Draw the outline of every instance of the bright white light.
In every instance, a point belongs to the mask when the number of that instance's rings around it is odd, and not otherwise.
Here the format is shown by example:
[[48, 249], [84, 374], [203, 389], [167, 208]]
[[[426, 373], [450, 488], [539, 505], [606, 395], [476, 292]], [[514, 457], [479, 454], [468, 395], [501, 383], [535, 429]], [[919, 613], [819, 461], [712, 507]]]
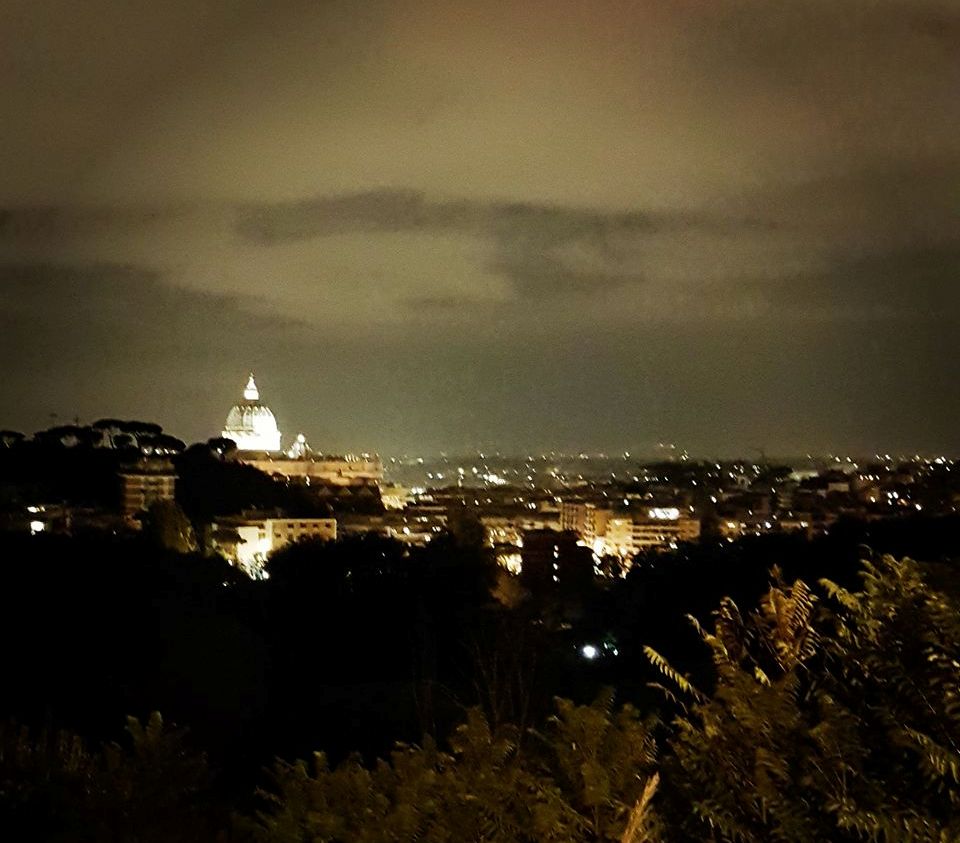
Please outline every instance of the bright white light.
[[589, 660], [593, 660], [597, 658], [599, 654], [599, 651], [597, 647], [591, 644], [586, 644], [581, 649], [581, 653], [583, 657]]
[[40, 508], [36, 506], [28, 506], [27, 509], [28, 512], [34, 514], [39, 512]]
[[520, 574], [522, 569], [522, 557], [519, 552], [501, 554], [498, 557], [499, 564], [511, 573], [516, 574]]
[[663, 520], [677, 520], [680, 515], [680, 510], [677, 508], [653, 508], [648, 510], [648, 517], [652, 519]]
[[32, 520], [30, 523], [30, 529], [32, 536], [40, 532], [44, 531], [45, 527], [45, 522], [38, 520]]

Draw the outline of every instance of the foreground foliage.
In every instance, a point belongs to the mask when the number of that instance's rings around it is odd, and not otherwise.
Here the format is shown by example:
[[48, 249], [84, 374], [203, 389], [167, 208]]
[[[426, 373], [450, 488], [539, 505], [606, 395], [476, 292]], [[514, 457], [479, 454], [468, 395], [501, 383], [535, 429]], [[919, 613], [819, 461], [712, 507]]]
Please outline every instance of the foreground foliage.
[[[955, 603], [927, 586], [916, 563], [886, 557], [875, 564], [864, 562], [862, 590], [853, 594], [824, 579], [821, 598], [800, 580], [788, 586], [776, 582], [754, 612], [744, 618], [732, 600], [723, 601], [711, 630], [699, 630], [712, 655], [717, 685], [708, 695], [674, 675], [674, 685], [689, 707], [675, 721], [663, 773], [669, 784], [661, 808], [678, 826], [671, 839], [714, 839], [744, 841], [876, 840], [891, 841], [943, 841], [960, 839], [960, 621]], [[654, 653], [650, 654], [669, 674], [673, 671]]]
[[366, 843], [401, 840], [446, 841], [629, 841], [717, 840], [754, 842], [831, 840], [944, 841], [960, 839], [960, 622], [955, 602], [927, 586], [916, 563], [885, 558], [863, 566], [862, 591], [850, 592], [824, 579], [815, 592], [801, 580], [786, 586], [774, 570], [774, 583], [755, 611], [744, 616], [732, 600], [723, 600], [709, 629], [691, 619], [711, 653], [715, 676], [710, 691], [697, 689], [654, 650], [648, 654], [668, 679], [664, 689], [678, 712], [666, 731], [662, 758], [657, 766], [653, 722], [642, 720], [630, 706], [615, 711], [609, 695], [586, 707], [558, 700], [556, 713], [543, 733], [521, 736], [510, 728], [492, 730], [477, 711], [455, 734], [448, 754], [429, 742], [420, 747], [399, 746], [391, 758], [368, 770], [355, 758], [331, 771], [321, 755], [312, 767], [302, 762], [277, 765], [267, 807], [259, 816], [257, 838], [264, 841]]
[[557, 699], [554, 713], [538, 731], [491, 723], [475, 708], [446, 743], [398, 744], [388, 758], [369, 766], [355, 756], [333, 767], [321, 753], [308, 762], [277, 762], [258, 797], [260, 810], [232, 822], [210, 795], [207, 762], [155, 715], [145, 724], [130, 719], [126, 746], [109, 744], [96, 752], [68, 733], [32, 735], [13, 726], [0, 730], [0, 830], [31, 829], [8, 839], [138, 841], [238, 840], [259, 843], [379, 843], [479, 841], [502, 843], [657, 843], [671, 841], [948, 841], [960, 839], [960, 620], [957, 601], [930, 586], [917, 563], [887, 557], [863, 564], [861, 589], [852, 592], [824, 579], [815, 588], [800, 580], [786, 584], [774, 570], [772, 585], [755, 610], [745, 613], [730, 599], [723, 600], [708, 625], [691, 619], [711, 657], [712, 679], [695, 683], [651, 649], [647, 655], [663, 674], [670, 715], [660, 719], [614, 703], [612, 692], [585, 706]]
[[9, 840], [92, 841], [107, 843], [161, 843], [165, 841], [210, 841], [215, 839], [217, 826], [224, 824], [208, 800], [210, 777], [205, 757], [187, 746], [183, 731], [166, 726], [157, 712], [144, 723], [129, 717], [125, 744], [111, 743], [92, 751], [80, 737], [66, 732], [32, 734], [26, 729], [11, 725], [0, 727], [0, 832]]
[[[442, 752], [431, 740], [419, 747], [399, 746], [388, 761], [381, 761], [368, 770], [355, 758], [331, 770], [321, 754], [312, 763], [278, 764], [273, 773], [274, 789], [263, 794], [269, 807], [259, 815], [255, 838], [266, 841], [337, 841], [360, 843], [415, 840], [436, 843], [465, 840], [546, 841], [621, 840], [632, 810], [641, 800], [654, 764], [654, 746], [649, 725], [629, 705], [614, 712], [610, 694], [589, 706], [579, 706], [561, 700], [546, 729], [522, 744], [516, 729], [508, 726], [493, 731], [482, 714], [474, 709], [452, 738], [450, 752]], [[642, 817], [635, 821], [639, 830], [644, 824]]]

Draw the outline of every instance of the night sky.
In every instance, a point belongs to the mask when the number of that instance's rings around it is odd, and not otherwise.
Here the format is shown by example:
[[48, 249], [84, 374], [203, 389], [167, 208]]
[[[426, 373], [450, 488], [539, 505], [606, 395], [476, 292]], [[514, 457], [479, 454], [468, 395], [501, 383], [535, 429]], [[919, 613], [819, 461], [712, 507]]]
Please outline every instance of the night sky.
[[216, 435], [251, 369], [286, 434], [303, 430], [318, 449], [429, 453], [444, 450], [649, 450], [660, 440], [676, 441], [695, 454], [960, 451], [960, 5], [920, 0], [631, 0], [232, 2], [225, 0], [1, 0], [0, 9], [0, 351], [4, 360], [0, 426], [24, 430], [112, 415], [153, 420], [187, 441]]

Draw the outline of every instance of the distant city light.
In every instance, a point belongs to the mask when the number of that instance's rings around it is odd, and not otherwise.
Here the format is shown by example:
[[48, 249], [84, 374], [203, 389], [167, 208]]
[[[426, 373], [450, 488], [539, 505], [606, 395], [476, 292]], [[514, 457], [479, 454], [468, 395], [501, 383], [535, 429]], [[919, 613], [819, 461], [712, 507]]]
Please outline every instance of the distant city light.
[[591, 644], [586, 644], [581, 649], [581, 655], [588, 660], [595, 660], [599, 655], [599, 651], [597, 647]]
[[32, 520], [30, 523], [30, 530], [32, 535], [45, 531], [45, 523], [40, 520]]

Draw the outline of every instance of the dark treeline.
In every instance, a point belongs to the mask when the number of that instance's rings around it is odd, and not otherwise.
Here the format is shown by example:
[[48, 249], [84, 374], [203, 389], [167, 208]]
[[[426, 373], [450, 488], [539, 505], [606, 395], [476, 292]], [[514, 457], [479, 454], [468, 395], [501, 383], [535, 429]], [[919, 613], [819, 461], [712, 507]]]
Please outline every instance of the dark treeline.
[[[163, 432], [159, 425], [145, 422], [105, 419], [88, 426], [60, 426], [37, 432], [31, 439], [12, 431], [0, 431], [0, 512], [40, 504], [92, 507], [115, 512], [120, 506], [119, 471], [146, 456], [158, 456], [170, 460], [177, 474], [177, 502], [193, 523], [197, 533], [214, 518], [250, 510], [282, 510], [293, 516], [328, 516], [332, 505], [300, 484], [283, 482], [233, 459], [236, 448], [232, 441], [218, 438], [188, 446]], [[382, 509], [377, 495], [340, 496], [334, 501], [336, 511], [378, 511]]]
[[[960, 532], [954, 519], [917, 519], [911, 522], [838, 526], [830, 536], [812, 543], [793, 537], [760, 538], [728, 546], [691, 548], [638, 565], [625, 580], [598, 581], [574, 600], [532, 596], [507, 606], [495, 599], [501, 575], [485, 551], [466, 537], [444, 536], [425, 549], [410, 550], [379, 538], [293, 545], [273, 557], [266, 582], [249, 581], [220, 559], [174, 554], [137, 539], [4, 535], [1, 566], [0, 631], [6, 646], [1, 714], [27, 724], [69, 729], [95, 737], [112, 737], [127, 715], [143, 717], [154, 710], [185, 726], [228, 780], [247, 786], [273, 756], [298, 757], [320, 748], [336, 759], [356, 749], [371, 758], [398, 740], [417, 741], [425, 734], [445, 735], [469, 706], [482, 703], [490, 718], [534, 723], [548, 713], [557, 694], [586, 703], [605, 685], [617, 689], [619, 700], [647, 707], [655, 703], [646, 684], [656, 677], [642, 650], [650, 644], [697, 681], [706, 675], [708, 657], [684, 615], [707, 618], [724, 595], [751, 606], [767, 588], [771, 563], [779, 564], [787, 580], [828, 578], [852, 586], [862, 547], [934, 561], [959, 557]], [[592, 662], [580, 654], [584, 643], [612, 645]], [[949, 566], [933, 571], [947, 589], [954, 587]]]

